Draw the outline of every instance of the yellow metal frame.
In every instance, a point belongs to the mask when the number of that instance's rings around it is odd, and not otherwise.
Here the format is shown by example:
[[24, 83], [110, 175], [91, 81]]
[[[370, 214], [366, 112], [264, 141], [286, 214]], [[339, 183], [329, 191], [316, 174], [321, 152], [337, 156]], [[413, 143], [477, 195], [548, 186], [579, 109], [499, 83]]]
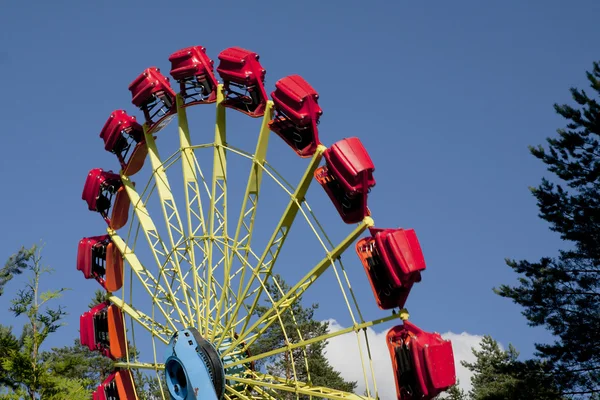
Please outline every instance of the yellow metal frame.
[[[214, 142], [192, 145], [188, 123], [188, 108], [179, 94], [176, 99], [179, 149], [164, 161], [160, 157], [154, 132], [144, 125], [144, 133], [151, 169], [150, 181], [140, 194], [128, 176], [121, 175], [126, 192], [130, 199], [134, 215], [126, 240], [110, 228], [107, 232], [121, 253], [130, 272], [130, 281], [123, 285], [123, 296], [111, 293], [110, 301], [121, 308], [131, 323], [130, 345], [136, 346], [135, 326], [142, 327], [152, 337], [153, 363], [128, 358], [116, 363], [118, 367], [159, 372], [165, 367], [158, 360], [160, 342], [167, 343], [174, 332], [185, 327], [194, 326], [220, 350], [223, 357], [234, 355], [225, 365], [226, 370], [287, 352], [292, 356], [292, 350], [306, 350], [310, 345], [344, 335], [354, 334], [357, 338], [365, 382], [374, 375], [365, 329], [400, 318], [397, 313], [370, 321], [364, 319], [341, 260], [343, 254], [374, 221], [368, 216], [339, 243], [332, 243], [305, 199], [326, 147], [320, 144], [297, 185], [290, 185], [266, 160], [270, 137], [269, 122], [273, 117], [273, 103], [268, 101], [253, 154], [234, 147], [227, 142], [227, 125], [223, 86], [219, 85], [217, 93]], [[353, 323], [350, 327], [313, 338], [304, 338], [296, 327], [296, 342], [291, 342], [281, 320], [286, 312], [296, 322], [291, 306], [328, 270], [333, 270]], [[228, 375], [227, 379], [240, 385], [227, 384], [225, 399], [276, 399], [280, 391], [332, 399], [369, 399], [378, 397], [376, 385], [367, 385], [366, 397], [311, 385], [310, 371], [305, 361], [308, 383], [299, 382], [296, 363], [292, 363], [294, 379], [288, 380], [248, 370], [239, 375]], [[272, 276], [275, 265], [293, 224], [299, 216], [306, 222], [322, 247], [325, 256], [286, 292]], [[251, 248], [262, 182], [266, 178], [273, 180], [287, 197], [287, 206], [261, 252], [257, 253]], [[228, 196], [227, 159], [230, 155], [247, 159], [250, 163], [247, 181], [233, 236], [228, 233]], [[257, 339], [276, 323], [281, 324], [287, 345], [264, 353], [240, 358]], [[184, 190], [185, 213], [180, 214], [166, 171], [180, 161]], [[162, 238], [148, 210], [148, 200], [154, 192], [157, 196], [162, 210], [166, 239]], [[212, 149], [213, 166], [210, 182], [205, 179], [197, 152]], [[155, 267], [142, 263], [136, 254], [140, 230], [154, 261]], [[144, 294], [152, 300], [152, 313], [146, 313], [132, 301], [134, 288], [141, 287]], [[259, 317], [251, 318], [257, 306], [266, 299], [272, 306]], [[276, 302], [265, 289], [268, 282], [274, 283], [281, 294]], [[366, 352], [360, 345], [362, 336], [367, 345]], [[169, 134], [162, 128], [159, 141]], [[129, 301], [124, 300], [128, 289]], [[166, 323], [158, 323], [159, 316]]]

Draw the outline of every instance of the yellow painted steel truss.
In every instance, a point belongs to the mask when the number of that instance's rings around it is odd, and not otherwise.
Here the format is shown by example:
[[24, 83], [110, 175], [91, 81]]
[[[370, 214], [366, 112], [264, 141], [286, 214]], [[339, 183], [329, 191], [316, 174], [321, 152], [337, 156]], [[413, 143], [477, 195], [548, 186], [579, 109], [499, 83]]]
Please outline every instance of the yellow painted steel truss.
[[[342, 261], [343, 255], [374, 221], [368, 216], [337, 243], [329, 238], [305, 199], [326, 147], [320, 144], [297, 185], [291, 185], [266, 161], [270, 134], [268, 122], [273, 118], [273, 103], [269, 101], [261, 122], [255, 149], [250, 153], [228, 144], [227, 123], [223, 86], [218, 85], [214, 141], [206, 144], [192, 144], [188, 122], [188, 110], [181, 95], [177, 95], [177, 124], [179, 148], [166, 159], [161, 159], [157, 145], [169, 135], [165, 127], [158, 135], [145, 125], [144, 134], [151, 168], [146, 186], [136, 185], [131, 177], [121, 176], [133, 210], [125, 237], [110, 228], [108, 233], [124, 259], [127, 271], [121, 293], [110, 293], [110, 301], [122, 309], [127, 325], [128, 345], [141, 352], [117, 361], [115, 366], [160, 374], [164, 367], [162, 350], [175, 332], [186, 327], [195, 327], [220, 350], [226, 373], [226, 399], [278, 399], [286, 392], [298, 397], [337, 399], [377, 399], [378, 395], [366, 329], [400, 318], [396, 313], [372, 320], [364, 319]], [[325, 342], [344, 335], [355, 335], [364, 379], [364, 393], [356, 394], [312, 385], [306, 354], [311, 345]], [[293, 326], [298, 324], [292, 307], [326, 271], [331, 271], [330, 279], [335, 279], [352, 321], [351, 326], [314, 337], [304, 337], [298, 326], [285, 328], [284, 315], [291, 316]], [[315, 251], [323, 257], [287, 289], [274, 278], [275, 266], [293, 225], [297, 219], [306, 224], [320, 246]], [[259, 229], [267, 242], [256, 252], [253, 240], [259, 226], [258, 209], [259, 199], [273, 194], [260, 194], [265, 179], [275, 184], [287, 203], [279, 220], [274, 227]], [[228, 157], [244, 158], [251, 166], [241, 174], [247, 176], [239, 210], [232, 225], [228, 225], [228, 193], [238, 193], [228, 177]], [[286, 379], [248, 368], [251, 362], [262, 362], [282, 355], [291, 357], [292, 373]], [[252, 355], [246, 351], [273, 326], [279, 326], [285, 338], [285, 345]], [[200, 166], [212, 149], [212, 168], [206, 176]], [[269, 285], [279, 292], [276, 300], [267, 289]], [[270, 306], [257, 315], [255, 311], [266, 303]], [[173, 166], [181, 162], [181, 171], [175, 175]], [[157, 213], [162, 213], [162, 223], [155, 222]], [[176, 200], [186, 207], [180, 214]], [[169, 397], [166, 388], [160, 384], [163, 396]], [[298, 355], [305, 360], [299, 363], [293, 361]], [[181, 183], [171, 186], [170, 179]], [[183, 193], [172, 191], [178, 187]]]

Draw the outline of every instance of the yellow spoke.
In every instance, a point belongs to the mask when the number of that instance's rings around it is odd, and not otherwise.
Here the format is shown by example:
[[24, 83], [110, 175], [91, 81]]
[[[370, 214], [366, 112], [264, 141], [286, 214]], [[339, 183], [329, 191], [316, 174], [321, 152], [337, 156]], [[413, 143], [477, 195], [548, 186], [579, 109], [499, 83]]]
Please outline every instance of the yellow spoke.
[[246, 384], [252, 388], [257, 387], [261, 387], [314, 397], [331, 399], [336, 400], [377, 400], [370, 397], [360, 396], [355, 394], [333, 389], [317, 386], [313, 386], [303, 382], [287, 380], [286, 379], [256, 372], [252, 372], [253, 378], [246, 378], [235, 376], [226, 375], [226, 379]]
[[[310, 345], [340, 336], [353, 332], [358, 333], [364, 329], [399, 318], [399, 314], [393, 314], [383, 318], [354, 325], [334, 332], [330, 332], [310, 339], [301, 340], [297, 342], [288, 344], [288, 345], [246, 358], [225, 364], [224, 367], [227, 368], [237, 365], [243, 364], [269, 357], [299, 348], [304, 348]], [[254, 340], [245, 343], [247, 348], [250, 347]], [[260, 333], [252, 337], [256, 338], [260, 337]]]
[[130, 369], [141, 369], [158, 371], [160, 370], [164, 370], [164, 364], [152, 363], [130, 362], [115, 362], [114, 365], [116, 367]]
[[[129, 197], [135, 213], [144, 231], [148, 243], [160, 272], [161, 278], [168, 283], [171, 278], [175, 279], [174, 271], [166, 268], [166, 261], [164, 265], [162, 259], [166, 258], [166, 248], [146, 208], [139, 195], [136, 191], [129, 177], [122, 175], [121, 177], [125, 188]], [[167, 286], [168, 297], [171, 301], [173, 306], [177, 312], [180, 320], [185, 325], [189, 324], [185, 316], [178, 303], [170, 286]]]
[[188, 246], [190, 257], [191, 272], [193, 270], [193, 288], [195, 296], [195, 312], [197, 320], [197, 326], [202, 330], [202, 318], [200, 306], [200, 289], [203, 285], [198, 274], [196, 272], [196, 243], [194, 237], [199, 230], [205, 239], [203, 241], [202, 246], [198, 246], [202, 252], [204, 260], [208, 252], [207, 248], [209, 244], [207, 237], [207, 231], [203, 211], [200, 189], [198, 185], [198, 174], [202, 174], [201, 170], [196, 170], [197, 162], [194, 152], [191, 148], [191, 143], [188, 123], [186, 109], [181, 95], [177, 95], [177, 111], [180, 143], [180, 147], [182, 154], [182, 164], [185, 192], [188, 236]]
[[[318, 166], [325, 148], [324, 146], [320, 146], [311, 161], [300, 182], [295, 191], [291, 196], [289, 203], [262, 254], [258, 262], [254, 272], [245, 286], [243, 281], [240, 281], [240, 285], [238, 291], [238, 303], [226, 325], [226, 331], [230, 328], [233, 321], [236, 321], [242, 304], [245, 300], [255, 280], [262, 274], [266, 280], [271, 272], [280, 251], [298, 212], [310, 185], [313, 179], [313, 175]], [[259, 288], [250, 307], [250, 311], [255, 309], [262, 292], [262, 287]], [[244, 331], [250, 319], [249, 318], [244, 321], [243, 328], [240, 330]], [[270, 255], [269, 261], [265, 262]]]
[[173, 331], [160, 324], [153, 319], [125, 302], [117, 296], [110, 295], [109, 300], [143, 327], [164, 343], [167, 345], [173, 333]]
[[[186, 306], [190, 323], [193, 325], [193, 320], [192, 313], [187, 291], [183, 289], [185, 285], [183, 279], [179, 259], [185, 257], [185, 248], [182, 249], [177, 246], [185, 243], [183, 227], [164, 167], [159, 155], [158, 150], [153, 135], [146, 133], [145, 138], [148, 149], [148, 153], [153, 169], [153, 174], [157, 187], [166, 226], [172, 251], [175, 251], [175, 257], [170, 258], [173, 265], [175, 277], [180, 280], [184, 302]], [[161, 239], [160, 243], [165, 254], [168, 252], [166, 246]]]
[[[209, 223], [210, 245], [208, 251], [208, 264], [206, 270], [207, 274], [204, 294], [205, 304], [210, 305], [215, 294], [211, 293], [213, 277], [213, 262], [214, 252], [216, 245], [214, 239], [218, 237], [228, 241], [227, 234], [226, 218], [227, 214], [227, 181], [226, 176], [227, 172], [226, 163], [226, 110], [222, 103], [225, 98], [224, 89], [222, 85], [218, 85], [217, 92], [216, 121], [213, 163], [213, 174], [209, 215]], [[208, 323], [209, 319], [210, 306], [205, 307], [205, 332], [209, 331]], [[227, 269], [227, 262], [225, 262], [224, 269]], [[225, 250], [223, 256], [227, 257]]]
[[[232, 343], [232, 347], [224, 352], [224, 356], [234, 347], [238, 345], [243, 341], [244, 337], [258, 328], [264, 323], [264, 325], [260, 330], [266, 330], [275, 320], [273, 314], [290, 307], [325, 271], [328, 267], [332, 265], [335, 261], [365, 230], [373, 225], [373, 221], [370, 217], [366, 217], [344, 240], [323, 258], [320, 262], [280, 299], [274, 303], [272, 307], [259, 317], [257, 321], [247, 330], [243, 329], [237, 340]], [[262, 282], [262, 278], [258, 277], [258, 279]]]
[[[111, 240], [120, 252], [123, 258], [130, 266], [132, 270], [136, 275], [139, 281], [144, 287], [150, 296], [152, 297], [160, 311], [171, 324], [174, 330], [175, 326], [169, 313], [164, 309], [163, 304], [169, 307], [173, 307], [173, 302], [166, 302], [160, 298], [169, 299], [170, 295], [159, 283], [157, 279], [142, 265], [133, 251], [128, 247], [120, 236], [113, 230], [109, 228], [108, 232]], [[181, 323], [183, 321], [177, 321]]]
[[[231, 266], [233, 261], [232, 252], [240, 248], [246, 251], [246, 256], [250, 247], [256, 213], [262, 178], [263, 167], [265, 160], [270, 135], [269, 122], [272, 118], [273, 114], [273, 105], [272, 101], [268, 101], [265, 113], [263, 117], [255, 152], [253, 157], [246, 189], [243, 199], [235, 234], [233, 240], [233, 246], [229, 249], [228, 256], [228, 263], [225, 269], [224, 280], [223, 286], [228, 287], [230, 283]], [[228, 291], [222, 291], [221, 296], [218, 303], [216, 320], [220, 320], [222, 305], [226, 302]], [[243, 267], [240, 282], [244, 281], [245, 268]], [[240, 240], [240, 234], [244, 235]]]

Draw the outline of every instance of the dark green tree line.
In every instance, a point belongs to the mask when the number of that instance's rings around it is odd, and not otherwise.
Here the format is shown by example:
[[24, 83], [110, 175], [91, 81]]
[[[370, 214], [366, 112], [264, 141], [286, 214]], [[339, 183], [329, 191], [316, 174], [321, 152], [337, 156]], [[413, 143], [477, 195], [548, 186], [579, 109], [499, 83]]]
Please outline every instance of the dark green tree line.
[[40, 249], [34, 246], [29, 249], [23, 248], [9, 259], [0, 271], [0, 295], [6, 285], [15, 275], [26, 274], [30, 277], [24, 288], [19, 290], [9, 309], [15, 317], [25, 317], [25, 322], [18, 338], [13, 332], [12, 327], [0, 326], [0, 387], [1, 391], [0, 398], [7, 399], [21, 399], [25, 398], [33, 400], [41, 398], [48, 399], [87, 399], [90, 393], [85, 389], [85, 381], [80, 378], [66, 378], [54, 369], [57, 365], [48, 361], [42, 349], [43, 342], [61, 327], [63, 318], [66, 314], [62, 306], [50, 307], [49, 303], [59, 299], [64, 289], [40, 291], [40, 282], [43, 275], [51, 273], [51, 269], [42, 265], [42, 259]]
[[[352, 393], [356, 389], [357, 383], [344, 380], [340, 373], [330, 365], [325, 353], [326, 342], [322, 341], [302, 348], [298, 348], [256, 361], [256, 369], [262, 369], [272, 375], [309, 383], [315, 386], [323, 386]], [[286, 346], [286, 332], [289, 343], [293, 343], [317, 337], [327, 333], [328, 329], [328, 323], [315, 320], [314, 314], [319, 305], [314, 304], [308, 307], [302, 306], [302, 298], [298, 297], [288, 310], [281, 315], [281, 323], [274, 323], [251, 347], [251, 354], [258, 354]], [[267, 282], [266, 287], [274, 302], [282, 298], [281, 292], [287, 293], [290, 288], [278, 274], [272, 277], [278, 282], [281, 290], [273, 282]], [[286, 399], [296, 398], [295, 393], [277, 392], [278, 398]], [[269, 309], [270, 301], [267, 305], [257, 307], [256, 313], [259, 317]], [[307, 372], [307, 365], [311, 376]]]
[[600, 392], [600, 172], [600, 106], [597, 99], [600, 92], [600, 65], [594, 62], [592, 71], [587, 73], [590, 91], [571, 88], [571, 94], [575, 105], [554, 105], [555, 111], [567, 121], [565, 128], [557, 130], [558, 136], [547, 139], [547, 149], [540, 146], [530, 148], [531, 153], [545, 164], [553, 179], [542, 179], [541, 184], [531, 190], [537, 201], [540, 218], [548, 222], [551, 230], [557, 232], [565, 242], [565, 248], [552, 257], [545, 257], [537, 262], [508, 260], [507, 264], [519, 275], [519, 282], [516, 286], [502, 285], [497, 289], [497, 293], [524, 307], [523, 313], [532, 326], [545, 326], [557, 339], [551, 344], [540, 343], [536, 345], [537, 356], [553, 365], [553, 373], [558, 380], [565, 395], [588, 398]]

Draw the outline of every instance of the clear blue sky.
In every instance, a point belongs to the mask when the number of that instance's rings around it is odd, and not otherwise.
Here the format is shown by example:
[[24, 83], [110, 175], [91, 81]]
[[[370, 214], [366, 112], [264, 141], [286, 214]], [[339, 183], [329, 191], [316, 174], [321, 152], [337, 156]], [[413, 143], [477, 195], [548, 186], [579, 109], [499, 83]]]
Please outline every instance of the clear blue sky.
[[[135, 114], [126, 85], [143, 69], [154, 64], [169, 72], [168, 56], [175, 50], [192, 45], [204, 45], [213, 59], [224, 47], [241, 46], [258, 52], [266, 69], [269, 93], [276, 79], [299, 72], [319, 91], [324, 112], [321, 134], [326, 145], [347, 136], [360, 136], [375, 162], [377, 183], [369, 200], [378, 225], [416, 228], [429, 266], [422, 283], [415, 287], [409, 305], [414, 322], [429, 330], [490, 334], [503, 343], [513, 342], [525, 355], [531, 354], [533, 341], [549, 339], [542, 330], [529, 328], [518, 307], [492, 293], [492, 286], [516, 281], [503, 258], [507, 257], [534, 259], [555, 254], [561, 243], [537, 217], [537, 208], [527, 186], [536, 185], [546, 173], [542, 164], [528, 154], [527, 145], [538, 145], [565, 123], [553, 112], [552, 103], [570, 101], [568, 87], [585, 85], [585, 72], [599, 56], [596, 40], [600, 33], [597, 21], [600, 4], [596, 1], [415, 2], [401, 1], [350, 1], [254, 2], [147, 1], [143, 2], [3, 2], [0, 6], [0, 50], [2, 153], [0, 168], [2, 238], [0, 256], [4, 260], [22, 245], [45, 241], [44, 260], [58, 271], [47, 284], [72, 288], [63, 299], [69, 310], [68, 324], [51, 343], [68, 345], [77, 334], [78, 318], [96, 285], [85, 281], [75, 269], [76, 244], [82, 236], [97, 234], [103, 229], [97, 216], [91, 216], [80, 196], [86, 172], [93, 167], [116, 168], [115, 158], [104, 151], [98, 134], [110, 111], [122, 107]], [[14, 318], [7, 311], [12, 289], [0, 301], [0, 322], [10, 324]], [[367, 290], [361, 301], [369, 312], [378, 313]], [[322, 317], [335, 317], [335, 311], [324, 307]]]

